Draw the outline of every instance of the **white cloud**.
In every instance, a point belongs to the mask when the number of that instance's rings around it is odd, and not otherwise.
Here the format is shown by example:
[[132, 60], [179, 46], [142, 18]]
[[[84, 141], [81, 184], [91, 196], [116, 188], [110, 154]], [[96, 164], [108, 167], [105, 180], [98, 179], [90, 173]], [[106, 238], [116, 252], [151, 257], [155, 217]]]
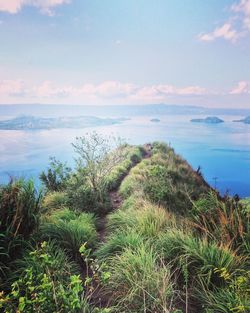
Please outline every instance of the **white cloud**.
[[212, 32], [199, 34], [198, 38], [202, 41], [213, 41], [217, 39], [222, 39], [227, 40], [232, 42], [236, 42], [240, 38], [244, 37], [248, 35], [250, 31], [250, 0], [240, 0], [234, 3], [230, 8], [231, 15], [227, 21], [225, 21], [223, 25], [215, 28]]
[[235, 42], [241, 35], [237, 30], [233, 29], [232, 25], [230, 23], [226, 23], [220, 27], [217, 27], [214, 31], [210, 33], [202, 34], [199, 37], [199, 39], [203, 41], [212, 41], [219, 38], [222, 38], [226, 40], [231, 40], [229, 41]]
[[3, 80], [1, 81], [0, 82], [0, 95], [5, 95], [14, 96], [22, 94], [24, 94], [26, 91], [25, 87], [23, 82], [19, 80]]
[[143, 104], [162, 103], [187, 104], [213, 106], [219, 101], [222, 105], [229, 102], [232, 107], [235, 103], [235, 96], [239, 101], [239, 105], [244, 105], [249, 106], [250, 85], [250, 81], [239, 81], [235, 87], [226, 91], [218, 91], [208, 90], [200, 86], [194, 85], [185, 86], [181, 87], [169, 84], [136, 85], [132, 83], [125, 83], [117, 81], [104, 81], [98, 84], [91, 83], [87, 83], [80, 85], [66, 84], [60, 85], [50, 81], [44, 81], [40, 83], [35, 83], [19, 80], [0, 80], [0, 104], [9, 103], [38, 103], [85, 104]]
[[249, 94], [250, 94], [250, 83], [246, 81], [241, 81], [239, 82], [238, 82], [237, 86], [233, 88], [230, 92], [230, 94], [234, 95]]
[[5, 80], [0, 82], [0, 96], [15, 98], [20, 97], [24, 98], [49, 99], [75, 98], [82, 99], [100, 99], [98, 100], [113, 99], [141, 100], [150, 101], [163, 101], [169, 96], [194, 96], [203, 95], [207, 93], [206, 89], [198, 86], [188, 86], [181, 88], [171, 85], [163, 85], [139, 86], [129, 83], [124, 83], [117, 81], [105, 81], [99, 84], [85, 84], [81, 86], [75, 86], [69, 85], [59, 86], [50, 81], [45, 81], [38, 85], [28, 86], [28, 84], [18, 80]]
[[60, 5], [65, 4], [70, 2], [72, 0], [0, 0], [0, 11], [7, 12], [11, 14], [15, 14], [19, 12], [24, 6], [32, 6], [36, 7], [43, 13], [51, 16], [54, 15], [53, 8]]
[[238, 3], [235, 3], [232, 7], [232, 11], [242, 14], [243, 18], [243, 27], [244, 27], [249, 30], [250, 30], [250, 0], [242, 0]]

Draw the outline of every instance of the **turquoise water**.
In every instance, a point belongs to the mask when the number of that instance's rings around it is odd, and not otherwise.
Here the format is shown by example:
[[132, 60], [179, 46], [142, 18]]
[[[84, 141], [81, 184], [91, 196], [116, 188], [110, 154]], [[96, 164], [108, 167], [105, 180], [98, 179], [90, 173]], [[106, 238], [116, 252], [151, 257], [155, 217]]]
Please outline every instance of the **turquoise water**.
[[[216, 187], [224, 194], [227, 190], [232, 194], [238, 193], [241, 196], [250, 196], [250, 125], [239, 123], [233, 123], [232, 120], [242, 117], [234, 116], [219, 116], [227, 122], [220, 124], [209, 125], [205, 124], [191, 123], [190, 120], [194, 116], [180, 116], [182, 115], [159, 116], [155, 115], [150, 117], [136, 116], [120, 124], [109, 126], [93, 128], [77, 129], [44, 130], [38, 131], [0, 131], [0, 182], [3, 183], [7, 182], [10, 176], [16, 176], [33, 177], [38, 183], [38, 176], [41, 171], [46, 168], [48, 164], [49, 156], [54, 156], [63, 161], [67, 161], [72, 167], [74, 164], [74, 153], [71, 144], [77, 135], [78, 137], [94, 130], [103, 134], [120, 136], [128, 142], [132, 144], [141, 144], [155, 140], [167, 142], [192, 165], [195, 169], [200, 166], [207, 181], [214, 186], [216, 182]], [[151, 118], [158, 118], [162, 121], [158, 123], [149, 122]]]

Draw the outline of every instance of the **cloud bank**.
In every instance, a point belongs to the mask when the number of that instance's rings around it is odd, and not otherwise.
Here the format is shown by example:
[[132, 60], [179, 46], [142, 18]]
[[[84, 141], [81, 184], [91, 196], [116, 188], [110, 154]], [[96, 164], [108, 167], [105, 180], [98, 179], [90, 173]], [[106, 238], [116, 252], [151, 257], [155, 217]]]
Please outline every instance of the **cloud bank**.
[[65, 103], [88, 104], [145, 104], [152, 103], [173, 102], [182, 104], [189, 99], [188, 103], [198, 103], [202, 106], [203, 100], [210, 98], [229, 97], [233, 97], [250, 94], [250, 83], [246, 81], [241, 81], [226, 93], [213, 91], [197, 85], [180, 87], [169, 84], [160, 84], [141, 86], [130, 83], [125, 83], [117, 81], [104, 81], [98, 84], [88, 83], [76, 86], [74, 85], [59, 85], [50, 81], [45, 81], [38, 84], [31, 85], [27, 82], [19, 80], [2, 80], [0, 83], [0, 95], [1, 103], [26, 103], [30, 102], [51, 103]]

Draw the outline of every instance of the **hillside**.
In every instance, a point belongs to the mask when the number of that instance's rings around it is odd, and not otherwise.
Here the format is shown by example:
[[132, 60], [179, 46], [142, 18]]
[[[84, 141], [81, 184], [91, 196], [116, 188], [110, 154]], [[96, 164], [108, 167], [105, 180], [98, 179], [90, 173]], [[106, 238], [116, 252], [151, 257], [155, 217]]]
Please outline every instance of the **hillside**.
[[40, 174], [45, 190], [39, 194], [30, 181], [12, 181], [0, 189], [0, 233], [1, 291], [0, 308], [5, 312], [26, 312], [141, 313], [213, 313], [250, 312], [249, 285], [250, 281], [249, 256], [250, 248], [249, 203], [238, 198], [222, 197], [206, 183], [199, 169], [196, 171], [169, 146], [157, 142], [140, 146], [132, 146], [117, 142], [110, 144], [106, 139], [94, 134], [88, 138], [78, 138], [73, 146], [78, 157], [74, 171], [53, 158], [48, 169]]
[[118, 119], [104, 118], [100, 118], [92, 116], [54, 117], [46, 118], [44, 117], [26, 116], [21, 116], [6, 120], [0, 121], [0, 129], [7, 130], [33, 130], [50, 129], [73, 128], [73, 129], [89, 127], [98, 126], [103, 126], [121, 123], [122, 121], [127, 120], [122, 118]]

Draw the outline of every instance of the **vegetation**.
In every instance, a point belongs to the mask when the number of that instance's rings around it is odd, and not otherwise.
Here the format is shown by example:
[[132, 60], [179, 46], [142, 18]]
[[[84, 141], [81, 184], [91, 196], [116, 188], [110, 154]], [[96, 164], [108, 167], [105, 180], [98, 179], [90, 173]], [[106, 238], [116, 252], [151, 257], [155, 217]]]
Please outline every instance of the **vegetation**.
[[142, 146], [130, 146], [115, 140], [111, 141], [94, 133], [77, 139], [74, 147], [78, 156], [75, 169], [71, 170], [66, 165], [54, 160], [48, 170], [40, 176], [45, 189], [43, 193], [37, 192], [32, 181], [11, 181], [8, 185], [0, 187], [0, 248], [1, 278], [0, 309], [4, 312], [23, 312], [128, 313], [250, 313], [250, 247], [249, 200], [242, 200], [237, 197], [221, 196], [205, 182], [199, 170], [195, 171], [166, 144], [158, 142]]
[[24, 244], [32, 235], [37, 229], [39, 222], [41, 195], [41, 193], [37, 192], [32, 181], [27, 181], [22, 180], [14, 181], [12, 180], [8, 185], [0, 187], [0, 277], [0, 281], [7, 278], [6, 277], [11, 268], [12, 262], [21, 255]]

